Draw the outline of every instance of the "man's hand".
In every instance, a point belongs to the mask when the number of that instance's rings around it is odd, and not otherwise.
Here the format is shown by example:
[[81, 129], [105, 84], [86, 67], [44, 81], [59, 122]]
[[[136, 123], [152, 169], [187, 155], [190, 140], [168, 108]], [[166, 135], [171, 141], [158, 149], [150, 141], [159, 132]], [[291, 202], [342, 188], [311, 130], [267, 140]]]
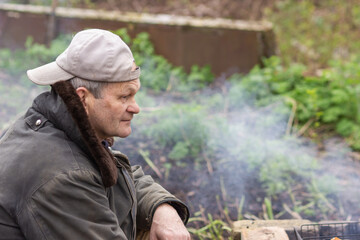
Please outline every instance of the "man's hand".
[[154, 214], [152, 223], [150, 231], [150, 240], [190, 240], [191, 238], [189, 233], [183, 223], [177, 212], [171, 205], [165, 203], [158, 206]]

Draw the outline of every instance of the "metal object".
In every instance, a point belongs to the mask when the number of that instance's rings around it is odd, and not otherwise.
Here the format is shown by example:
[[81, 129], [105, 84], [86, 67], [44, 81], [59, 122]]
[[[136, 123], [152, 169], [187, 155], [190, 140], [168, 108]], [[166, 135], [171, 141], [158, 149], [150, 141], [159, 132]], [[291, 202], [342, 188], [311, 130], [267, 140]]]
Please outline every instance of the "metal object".
[[37, 126], [41, 125], [42, 122], [41, 119], [38, 119], [35, 123], [36, 127]]
[[331, 240], [336, 237], [342, 240], [360, 240], [360, 222], [335, 222], [331, 223], [307, 224], [301, 226], [299, 231], [295, 230], [294, 229], [297, 240]]

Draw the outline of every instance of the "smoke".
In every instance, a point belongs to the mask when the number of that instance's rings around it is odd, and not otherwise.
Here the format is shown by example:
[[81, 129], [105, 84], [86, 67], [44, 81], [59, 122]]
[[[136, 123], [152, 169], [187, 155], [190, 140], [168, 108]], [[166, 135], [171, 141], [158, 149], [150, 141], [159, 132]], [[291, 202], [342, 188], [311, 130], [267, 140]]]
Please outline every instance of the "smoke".
[[[359, 155], [351, 150], [341, 139], [334, 137], [321, 143], [315, 143], [306, 138], [296, 137], [297, 130], [294, 126], [289, 132], [289, 120], [292, 114], [291, 109], [283, 99], [272, 100], [265, 104], [256, 105], [256, 97], [243, 88], [240, 79], [239, 83], [228, 83], [220, 88], [210, 88], [194, 92], [148, 94], [145, 88], [139, 92], [137, 99], [143, 111], [133, 120], [133, 132], [131, 136], [117, 141], [115, 147], [129, 156], [133, 164], [141, 164], [146, 172], [188, 204], [193, 212], [202, 211], [223, 219], [229, 218], [235, 220], [244, 216], [265, 218], [263, 207], [265, 197], [271, 198], [275, 215], [280, 218], [293, 218], [298, 213], [311, 220], [332, 219], [357, 220], [360, 215], [359, 203], [360, 191]], [[11, 122], [24, 113], [31, 104], [33, 98], [45, 89], [25, 82], [22, 76], [14, 77], [1, 73], [0, 82], [0, 136]], [[138, 150], [146, 151], [160, 173], [161, 177], [148, 164]], [[285, 203], [291, 210], [284, 210]], [[241, 212], [241, 201], [244, 201]]]
[[360, 186], [360, 157], [359, 153], [353, 151], [339, 138], [334, 137], [324, 141], [324, 145], [322, 150], [318, 152], [322, 171], [327, 173], [329, 177], [332, 176], [335, 181], [322, 181], [320, 186], [326, 190], [336, 188], [337, 192], [337, 198], [339, 202], [337, 209], [344, 219], [358, 221], [360, 218], [359, 212]]
[[[207, 89], [194, 93], [178, 93], [148, 94], [144, 88], [138, 95], [138, 102], [143, 111], [133, 119], [133, 134], [125, 139], [118, 139], [114, 147], [128, 155], [132, 163], [142, 165], [146, 173], [151, 175], [166, 188], [188, 204], [193, 214], [199, 212], [212, 214], [214, 218], [237, 220], [243, 218], [266, 218], [264, 211], [264, 198], [270, 197], [276, 218], [293, 218], [298, 212], [303, 217], [314, 221], [325, 220], [358, 220], [360, 216], [359, 200], [360, 196], [360, 156], [349, 148], [342, 139], [333, 137], [321, 143], [315, 143], [306, 138], [296, 137], [296, 128], [289, 132], [289, 119], [291, 115], [291, 109], [285, 101], [279, 99], [267, 105], [257, 106], [254, 102], [254, 97], [236, 84], [230, 84], [221, 89]], [[17, 78], [2, 75], [0, 85], [0, 136], [13, 120], [25, 112], [34, 97], [46, 89], [34, 86], [29, 87]], [[148, 151], [150, 159], [162, 174], [161, 178], [148, 164], [138, 150]]]
[[[306, 138], [296, 136], [297, 131], [295, 127], [289, 132], [289, 119], [291, 115], [291, 109], [284, 100], [279, 99], [267, 105], [257, 106], [254, 102], [254, 97], [238, 84], [229, 84], [225, 90], [207, 89], [194, 94], [184, 93], [181, 97], [170, 94], [157, 94], [155, 98], [141, 91], [138, 101], [144, 111], [134, 118], [133, 133], [129, 138], [117, 140], [116, 147], [131, 157], [133, 164], [140, 164], [144, 166], [145, 171], [186, 202], [194, 212], [202, 211], [224, 219], [229, 218], [233, 220], [246, 216], [264, 218], [264, 197], [272, 198], [274, 214], [280, 218], [293, 218], [299, 214], [306, 218], [316, 221], [327, 219], [357, 220], [360, 216], [359, 207], [359, 167], [350, 148], [340, 139], [333, 137], [321, 144], [313, 142]], [[167, 179], [163, 174], [160, 178], [138, 153], [138, 149], [147, 150], [150, 158], [162, 173], [169, 172]], [[243, 198], [244, 205], [240, 213], [240, 203]], [[184, 142], [179, 148], [175, 141]], [[194, 145], [200, 145], [199, 151]], [[173, 157], [176, 151], [178, 157]], [[284, 210], [285, 205], [289, 207]]]
[[[129, 138], [117, 140], [115, 147], [129, 156], [133, 164], [141, 164], [146, 172], [189, 205], [193, 213], [199, 211], [212, 214], [216, 217], [235, 220], [242, 216], [266, 218], [263, 207], [265, 197], [271, 198], [275, 215], [280, 218], [293, 218], [298, 212], [305, 218], [318, 220], [326, 218], [356, 220], [360, 217], [359, 200], [359, 156], [350, 149], [341, 139], [331, 138], [323, 143], [315, 143], [306, 138], [296, 137], [297, 129], [292, 126], [291, 110], [285, 99], [267, 99], [261, 86], [256, 86], [256, 79], [252, 79], [253, 86], [265, 97], [263, 103], [259, 105], [258, 96], [241, 85], [242, 79], [237, 82], [229, 82], [218, 88], [214, 87], [194, 92], [172, 92], [149, 94], [144, 88], [138, 95], [138, 101], [143, 111], [133, 120], [133, 133]], [[33, 98], [46, 89], [27, 84], [21, 76], [13, 77], [5, 74], [0, 71], [0, 136], [9, 124], [29, 107]], [[139, 150], [145, 151], [157, 169], [151, 167]], [[146, 69], [142, 68], [143, 74], [146, 75]], [[284, 210], [286, 205], [291, 210]], [[240, 206], [243, 199], [244, 205]]]

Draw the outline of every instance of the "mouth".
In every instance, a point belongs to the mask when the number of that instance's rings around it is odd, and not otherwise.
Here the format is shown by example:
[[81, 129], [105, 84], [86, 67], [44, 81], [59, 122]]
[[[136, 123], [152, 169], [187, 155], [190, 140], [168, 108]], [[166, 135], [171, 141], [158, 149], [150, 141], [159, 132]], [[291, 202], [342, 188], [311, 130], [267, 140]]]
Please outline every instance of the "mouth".
[[121, 122], [132, 122], [130, 121], [134, 118], [130, 116], [129, 117], [121, 120]]

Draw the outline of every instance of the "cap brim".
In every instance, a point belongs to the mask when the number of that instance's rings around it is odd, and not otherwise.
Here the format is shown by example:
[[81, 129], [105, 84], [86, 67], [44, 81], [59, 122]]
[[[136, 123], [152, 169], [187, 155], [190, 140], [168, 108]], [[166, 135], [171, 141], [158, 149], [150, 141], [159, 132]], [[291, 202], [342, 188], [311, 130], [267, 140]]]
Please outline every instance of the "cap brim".
[[29, 79], [36, 84], [41, 85], [50, 85], [60, 81], [63, 81], [68, 80], [74, 77], [75, 76], [65, 71], [60, 67], [58, 66], [56, 62], [51, 62], [51, 63], [44, 65], [34, 69], [28, 70], [27, 73]]

